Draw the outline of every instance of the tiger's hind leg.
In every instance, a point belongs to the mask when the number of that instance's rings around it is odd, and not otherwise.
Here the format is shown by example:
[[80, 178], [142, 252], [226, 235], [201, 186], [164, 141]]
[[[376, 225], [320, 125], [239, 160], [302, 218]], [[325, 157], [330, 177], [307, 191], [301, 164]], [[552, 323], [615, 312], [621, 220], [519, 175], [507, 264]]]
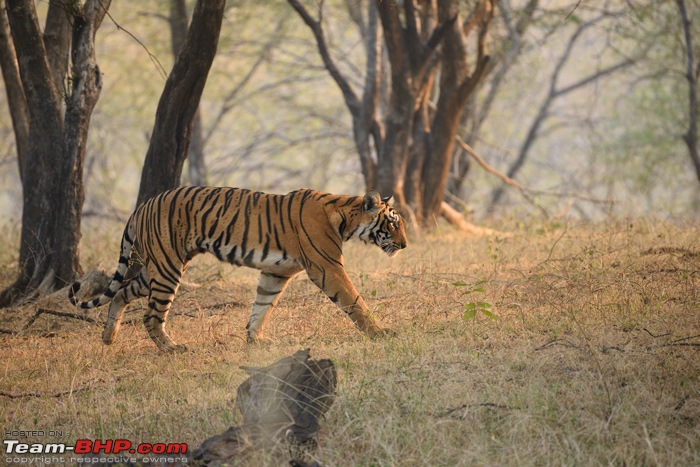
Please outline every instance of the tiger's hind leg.
[[122, 286], [111, 301], [109, 309], [108, 318], [102, 335], [102, 339], [105, 344], [110, 345], [114, 340], [119, 332], [124, 312], [127, 305], [136, 298], [147, 296], [149, 292], [147, 272], [143, 268], [140, 273]]
[[165, 331], [165, 323], [173, 300], [176, 292], [179, 286], [180, 279], [184, 270], [184, 265], [177, 271], [169, 270], [171, 277], [165, 278], [159, 272], [158, 268], [149, 262], [148, 272], [149, 278], [149, 289], [148, 308], [143, 318], [144, 324], [149, 335], [160, 350], [172, 352], [179, 352], [187, 350], [185, 346], [176, 344]]
[[258, 284], [256, 298], [251, 310], [249, 322], [246, 327], [247, 331], [247, 342], [252, 343], [259, 342], [263, 338], [264, 328], [269, 316], [270, 311], [278, 302], [281, 294], [284, 290], [289, 282], [291, 277], [262, 272]]

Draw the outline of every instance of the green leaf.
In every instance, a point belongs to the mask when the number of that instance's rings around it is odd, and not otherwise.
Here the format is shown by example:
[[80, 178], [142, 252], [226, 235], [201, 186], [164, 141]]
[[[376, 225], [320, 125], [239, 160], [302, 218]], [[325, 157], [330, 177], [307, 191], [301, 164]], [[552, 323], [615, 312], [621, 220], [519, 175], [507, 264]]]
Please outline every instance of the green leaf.
[[485, 302], [476, 302], [476, 305], [481, 308], [490, 308], [493, 306], [489, 303]]
[[463, 307], [464, 307], [465, 310], [470, 311], [476, 311], [476, 304], [473, 302], [469, 302], [471, 303], [465, 303]]
[[467, 284], [460, 281], [457, 281], [452, 284], [452, 285], [458, 287], [462, 287], [467, 285]]
[[471, 310], [468, 310], [468, 311], [464, 313], [463, 318], [465, 320], [473, 319], [476, 316], [477, 310], [475, 309]]
[[488, 317], [492, 319], [496, 319], [497, 316], [493, 313], [492, 312], [485, 309], [481, 309], [481, 312]]

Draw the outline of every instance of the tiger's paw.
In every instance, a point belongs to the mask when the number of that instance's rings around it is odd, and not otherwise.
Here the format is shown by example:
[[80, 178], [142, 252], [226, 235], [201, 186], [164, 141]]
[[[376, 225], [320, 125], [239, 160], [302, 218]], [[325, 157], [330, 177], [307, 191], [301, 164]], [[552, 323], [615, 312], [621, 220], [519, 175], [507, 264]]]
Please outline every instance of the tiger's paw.
[[173, 354], [178, 353], [184, 353], [189, 350], [187, 346], [182, 344], [176, 344], [172, 342], [158, 343], [159, 350], [165, 353], [169, 353]]
[[247, 342], [249, 345], [253, 345], [263, 347], [269, 346], [272, 344], [272, 340], [262, 337], [254, 337], [249, 335], [247, 338]]
[[395, 337], [398, 335], [396, 331], [388, 328], [378, 328], [371, 330], [367, 333], [370, 338], [375, 339], [391, 337]]
[[188, 351], [189, 351], [189, 349], [186, 345], [182, 344], [175, 344], [163, 349], [165, 352], [172, 353], [184, 353]]

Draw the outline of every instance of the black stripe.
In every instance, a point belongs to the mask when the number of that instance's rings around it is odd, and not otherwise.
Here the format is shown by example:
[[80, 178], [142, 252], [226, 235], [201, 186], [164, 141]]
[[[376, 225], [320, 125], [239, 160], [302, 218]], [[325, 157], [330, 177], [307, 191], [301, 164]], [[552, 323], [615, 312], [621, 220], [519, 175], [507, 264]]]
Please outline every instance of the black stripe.
[[338, 231], [342, 239], [343, 238], [344, 238], [343, 234], [346, 227], [347, 226], [346, 219], [345, 215], [342, 213], [340, 213], [341, 219], [341, 223], [339, 224]]
[[169, 299], [164, 299], [164, 300], [151, 296], [151, 300], [152, 300], [161, 305], [165, 306], [171, 303], [173, 301]]
[[258, 213], [258, 218], [257, 216], [258, 224], [258, 244], [262, 243], [263, 234], [262, 229], [262, 214], [260, 213]]
[[246, 252], [247, 240], [250, 224], [250, 212], [251, 196], [246, 196], [246, 202], [243, 214], [244, 214], [244, 230], [242, 239], [241, 244], [241, 255], [245, 256]]
[[238, 247], [238, 245], [234, 245], [232, 249], [227, 256], [227, 261], [232, 264], [235, 263], [235, 258]]
[[215, 255], [219, 261], [224, 261], [224, 257], [221, 253], [220, 248], [221, 247], [224, 234], [222, 231], [221, 233], [214, 242], [212, 246], [212, 251]]
[[264, 296], [273, 296], [277, 295], [282, 291], [270, 291], [258, 286], [256, 291], [257, 295]]
[[273, 230], [273, 234], [275, 239], [275, 243], [278, 251], [282, 251], [282, 249], [283, 249], [279, 239], [277, 227], [275, 226]]
[[270, 235], [266, 233], [266, 239], [265, 244], [264, 244], [261, 258], [261, 262], [262, 262], [267, 258], [269, 250], [270, 240]]
[[349, 197], [349, 199], [343, 204], [339, 207], [345, 207], [353, 203], [358, 200], [359, 197]]
[[265, 207], [266, 209], [266, 215], [267, 229], [268, 235], [271, 230], [272, 230], [271, 223], [270, 202], [270, 198], [269, 195], [266, 199]]
[[255, 251], [254, 249], [251, 249], [249, 253], [243, 258], [243, 264], [244, 264], [249, 267], [253, 268], [255, 267], [253, 263], [253, 258]]

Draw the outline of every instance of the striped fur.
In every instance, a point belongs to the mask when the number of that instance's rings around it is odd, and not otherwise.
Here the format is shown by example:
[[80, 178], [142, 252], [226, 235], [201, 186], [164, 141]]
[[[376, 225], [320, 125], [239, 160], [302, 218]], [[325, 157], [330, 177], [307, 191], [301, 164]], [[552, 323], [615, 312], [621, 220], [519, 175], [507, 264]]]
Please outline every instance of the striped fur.
[[[234, 188], [196, 187], [189, 186], [164, 192], [139, 206], [128, 221], [123, 234], [118, 267], [107, 290], [101, 296], [89, 301], [78, 301], [75, 295], [81, 284], [74, 283], [69, 293], [70, 302], [81, 308], [88, 309], [110, 303], [108, 319], [102, 336], [104, 343], [111, 344], [118, 333], [124, 310], [128, 303], [138, 297], [148, 297], [148, 308], [144, 317], [144, 324], [150, 336], [160, 349], [173, 351], [179, 348], [165, 332], [164, 327], [169, 309], [187, 265], [195, 255], [206, 252], [214, 254], [219, 260], [260, 270], [261, 274], [247, 329], [248, 341], [255, 341], [262, 338], [266, 320], [291, 278], [302, 271], [350, 317], [359, 329], [370, 335], [386, 333], [369, 314], [368, 308], [348, 277], [343, 264], [342, 243], [353, 238], [378, 246], [391, 256], [406, 247], [407, 242], [402, 219], [391, 207], [389, 198], [382, 200], [377, 192], [371, 191], [363, 197], [338, 195], [303, 189], [284, 195], [269, 194]], [[126, 280], [130, 259], [137, 257], [144, 265], [134, 277]]]

